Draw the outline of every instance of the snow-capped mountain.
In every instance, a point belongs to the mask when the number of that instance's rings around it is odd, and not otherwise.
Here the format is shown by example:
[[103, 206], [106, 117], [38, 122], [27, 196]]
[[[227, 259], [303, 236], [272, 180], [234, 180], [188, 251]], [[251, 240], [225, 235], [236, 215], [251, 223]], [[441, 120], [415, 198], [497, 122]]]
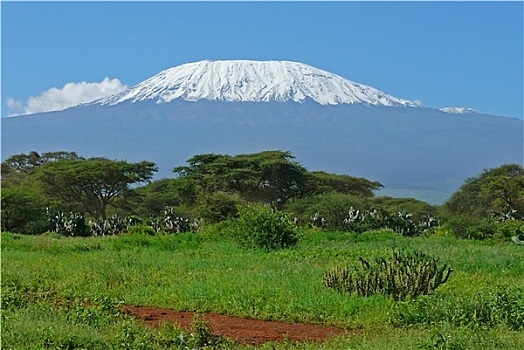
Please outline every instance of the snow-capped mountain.
[[274, 101], [283, 102], [287, 101], [302, 102], [309, 98], [322, 105], [353, 104], [361, 103], [378, 106], [401, 106], [418, 107], [419, 103], [394, 97], [372, 87], [356, 83], [331, 73], [301, 63], [286, 61], [262, 61], [242, 60], [206, 61], [185, 64], [165, 70], [126, 91], [94, 102], [94, 104], [113, 105], [126, 101], [134, 102], [152, 100], [158, 103], [167, 103], [179, 99], [190, 101], [206, 100], [234, 102], [267, 102]]
[[452, 114], [479, 114], [481, 113], [471, 108], [457, 107], [447, 107], [439, 109], [439, 110], [445, 113]]
[[159, 166], [158, 177], [172, 177], [171, 169], [198, 153], [241, 154], [273, 149], [290, 150], [306, 168], [362, 177], [381, 182], [389, 194], [413, 197], [441, 204], [469, 177], [479, 174], [482, 170], [508, 163], [523, 163], [523, 123], [521, 119], [500, 117], [477, 113], [474, 118], [443, 117], [444, 113], [475, 113], [471, 110], [460, 108], [432, 109], [419, 107], [417, 103], [397, 98], [368, 86], [355, 83], [336, 75], [303, 64], [284, 61], [202, 61], [171, 68], [125, 91], [100, 100], [59, 111], [7, 118], [2, 121], [2, 160], [14, 154], [63, 150], [74, 151], [85, 157], [101, 156], [132, 161], [151, 160]]

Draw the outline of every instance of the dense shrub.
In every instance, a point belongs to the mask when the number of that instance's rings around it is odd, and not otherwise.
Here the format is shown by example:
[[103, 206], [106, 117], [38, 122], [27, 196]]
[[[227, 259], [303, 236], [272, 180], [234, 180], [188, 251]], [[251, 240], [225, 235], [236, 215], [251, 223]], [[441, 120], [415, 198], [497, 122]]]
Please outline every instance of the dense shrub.
[[66, 214], [60, 211], [55, 214], [49, 214], [49, 220], [51, 224], [52, 230], [57, 233], [66, 236], [90, 236], [90, 228], [86, 222], [85, 218], [82, 214], [76, 213], [72, 213]]
[[422, 216], [420, 221], [415, 221], [412, 214], [405, 211], [395, 212], [389, 212], [383, 209], [375, 209], [362, 211], [351, 207], [343, 221], [343, 228], [348, 231], [360, 233], [371, 230], [388, 229], [408, 237], [413, 237], [421, 234], [428, 230], [438, 226], [439, 221], [431, 215]]
[[323, 218], [325, 222], [325, 227], [331, 229], [343, 229], [343, 221], [350, 207], [362, 208], [364, 210], [370, 207], [365, 203], [366, 199], [352, 195], [338, 193], [336, 192], [329, 192], [294, 200], [287, 205], [286, 210], [292, 217], [296, 217], [302, 226], [309, 223], [314, 224], [310, 219], [317, 213], [318, 218]]
[[519, 164], [505, 164], [499, 167], [483, 170], [481, 174], [467, 179], [465, 181], [458, 191], [454, 193], [444, 205], [444, 209], [451, 215], [463, 215], [480, 219], [488, 217], [493, 212], [498, 213], [518, 219], [524, 217], [524, 168]]
[[203, 219], [207, 223], [215, 223], [233, 218], [237, 215], [237, 207], [243, 202], [238, 194], [230, 194], [221, 191], [217, 191], [205, 196], [199, 198], [196, 210], [199, 217]]
[[380, 208], [384, 211], [390, 213], [407, 212], [412, 214], [412, 219], [416, 222], [423, 220], [424, 217], [428, 215], [433, 216], [437, 216], [437, 208], [423, 201], [411, 198], [399, 198], [387, 197], [375, 197], [370, 200], [370, 205], [375, 208]]
[[323, 277], [324, 285], [342, 292], [353, 293], [363, 296], [369, 296], [377, 294], [390, 295], [396, 300], [402, 300], [411, 297], [428, 294], [447, 281], [452, 270], [445, 265], [441, 267], [437, 259], [428, 256], [419, 251], [410, 252], [391, 250], [389, 259], [378, 258], [370, 262], [360, 257], [360, 266], [348, 266], [343, 268], [337, 267], [330, 271], [325, 273]]
[[182, 216], [177, 215], [173, 207], [166, 207], [164, 211], [163, 226], [163, 230], [167, 233], [182, 233], [191, 231], [191, 227], [189, 219], [181, 217]]
[[497, 222], [496, 226], [496, 230], [493, 238], [500, 239], [507, 239], [512, 237], [518, 235], [517, 230], [524, 231], [524, 221], [520, 220], [505, 220], [507, 221]]
[[101, 221], [95, 222], [90, 222], [91, 235], [96, 236], [116, 235], [122, 233], [127, 227], [127, 220], [123, 219], [116, 214], [113, 215], [106, 219]]
[[478, 219], [466, 216], [453, 216], [446, 221], [445, 226], [451, 233], [454, 237], [469, 239], [477, 239], [482, 240], [492, 238], [497, 230], [497, 222], [490, 218], [482, 219]]
[[30, 189], [14, 188], [2, 188], [1, 193], [1, 231], [7, 231], [16, 232], [24, 234], [40, 234], [50, 229], [45, 207], [50, 206], [49, 202], [46, 198]]
[[242, 244], [250, 248], [259, 248], [267, 251], [294, 246], [298, 241], [298, 236], [296, 228], [293, 222], [285, 213], [272, 210], [269, 206], [259, 205], [239, 207], [239, 215], [235, 222], [235, 234]]

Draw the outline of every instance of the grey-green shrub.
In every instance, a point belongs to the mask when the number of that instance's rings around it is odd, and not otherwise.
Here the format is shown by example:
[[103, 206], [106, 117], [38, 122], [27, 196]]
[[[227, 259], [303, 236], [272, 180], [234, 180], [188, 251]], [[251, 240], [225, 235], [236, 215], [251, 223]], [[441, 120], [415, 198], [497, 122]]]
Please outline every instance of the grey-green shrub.
[[360, 266], [337, 267], [325, 273], [323, 277], [324, 285], [342, 292], [353, 293], [363, 296], [370, 296], [375, 294], [390, 295], [396, 300], [403, 300], [409, 297], [416, 297], [420, 295], [428, 294], [447, 281], [452, 271], [447, 265], [439, 266], [438, 258], [432, 258], [419, 251], [410, 252], [392, 249], [389, 259], [377, 258], [370, 262], [360, 257]]

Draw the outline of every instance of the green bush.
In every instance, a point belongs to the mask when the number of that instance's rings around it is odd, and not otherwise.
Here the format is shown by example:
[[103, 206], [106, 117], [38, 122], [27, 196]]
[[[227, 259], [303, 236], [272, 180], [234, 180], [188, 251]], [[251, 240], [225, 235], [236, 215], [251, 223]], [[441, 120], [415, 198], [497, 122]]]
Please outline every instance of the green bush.
[[496, 226], [496, 230], [493, 238], [507, 240], [507, 239], [517, 235], [517, 230], [524, 231], [524, 221], [520, 220], [505, 220], [507, 221], [497, 222]]
[[483, 219], [478, 219], [466, 216], [453, 216], [446, 221], [445, 226], [450, 231], [452, 235], [458, 238], [471, 239], [477, 239], [482, 240], [492, 238], [497, 230], [497, 222], [491, 218]]
[[26, 234], [40, 234], [47, 231], [50, 227], [45, 208], [50, 206], [50, 201], [38, 193], [31, 189], [17, 188], [2, 188], [0, 202], [1, 212], [0, 219], [2, 232], [8, 231]]
[[207, 223], [215, 223], [227, 220], [236, 216], [237, 214], [237, 207], [241, 205], [242, 201], [239, 195], [226, 193], [227, 192], [218, 191], [199, 198], [196, 210], [199, 216]]
[[390, 295], [396, 300], [402, 300], [411, 297], [428, 294], [447, 281], [452, 270], [445, 265], [440, 267], [438, 263], [438, 259], [429, 257], [419, 251], [409, 252], [398, 250], [390, 250], [390, 259], [378, 258], [370, 262], [360, 257], [360, 266], [349, 266], [344, 268], [336, 267], [332, 270], [325, 273], [323, 277], [324, 285], [342, 292], [353, 293], [366, 297], [377, 294]]
[[329, 192], [293, 200], [286, 206], [286, 210], [292, 217], [296, 217], [300, 224], [313, 223], [311, 221], [313, 213], [318, 213], [318, 217], [325, 219], [325, 226], [330, 229], [344, 229], [343, 221], [347, 214], [349, 207], [362, 208], [362, 210], [369, 209], [369, 205], [366, 204], [366, 199], [357, 196], [333, 192]]
[[243, 245], [250, 248], [263, 249], [267, 251], [284, 248], [296, 245], [298, 241], [298, 234], [295, 226], [291, 219], [285, 214], [281, 212], [274, 211], [267, 206], [261, 205], [256, 205], [252, 206], [239, 207], [239, 216], [235, 221], [235, 234]]
[[90, 226], [86, 223], [85, 218], [82, 214], [70, 212], [68, 215], [60, 211], [55, 214], [49, 214], [49, 221], [52, 227], [53, 231], [64, 236], [79, 237], [85, 237], [90, 235]]

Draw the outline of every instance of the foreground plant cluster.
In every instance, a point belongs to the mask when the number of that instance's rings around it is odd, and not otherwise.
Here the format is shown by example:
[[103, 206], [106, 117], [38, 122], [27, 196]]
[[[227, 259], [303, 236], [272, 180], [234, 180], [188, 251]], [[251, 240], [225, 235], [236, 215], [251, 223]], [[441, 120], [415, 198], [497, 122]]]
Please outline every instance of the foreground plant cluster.
[[445, 265], [440, 268], [437, 258], [430, 258], [420, 251], [408, 252], [392, 250], [389, 259], [380, 257], [370, 262], [360, 256], [360, 266], [356, 267], [350, 266], [342, 268], [338, 267], [325, 273], [323, 277], [324, 284], [328, 287], [344, 292], [357, 294], [365, 297], [377, 294], [390, 295], [396, 300], [404, 300], [409, 297], [413, 298], [429, 294], [442, 284], [446, 282], [453, 270]]

